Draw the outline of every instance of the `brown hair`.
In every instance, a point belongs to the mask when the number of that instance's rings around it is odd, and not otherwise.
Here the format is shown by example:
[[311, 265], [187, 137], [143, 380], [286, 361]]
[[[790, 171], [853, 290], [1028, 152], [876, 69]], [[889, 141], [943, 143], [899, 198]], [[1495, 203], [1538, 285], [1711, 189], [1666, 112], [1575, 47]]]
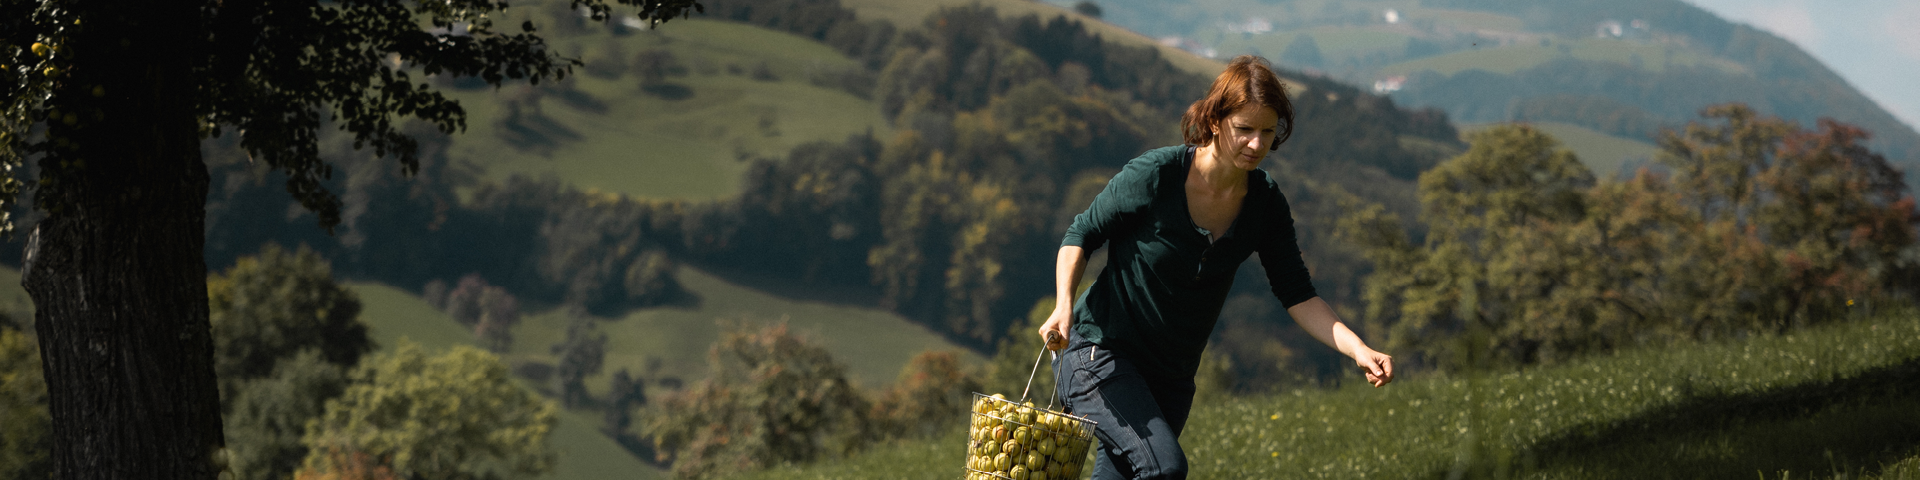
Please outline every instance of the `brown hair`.
[[1213, 128], [1221, 123], [1226, 117], [1250, 104], [1259, 104], [1273, 109], [1279, 117], [1278, 133], [1272, 144], [1272, 149], [1276, 149], [1290, 137], [1293, 129], [1293, 111], [1284, 87], [1266, 59], [1252, 55], [1242, 55], [1232, 59], [1226, 68], [1216, 79], [1206, 96], [1192, 104], [1182, 117], [1181, 126], [1185, 143], [1192, 145], [1203, 145], [1215, 140]]

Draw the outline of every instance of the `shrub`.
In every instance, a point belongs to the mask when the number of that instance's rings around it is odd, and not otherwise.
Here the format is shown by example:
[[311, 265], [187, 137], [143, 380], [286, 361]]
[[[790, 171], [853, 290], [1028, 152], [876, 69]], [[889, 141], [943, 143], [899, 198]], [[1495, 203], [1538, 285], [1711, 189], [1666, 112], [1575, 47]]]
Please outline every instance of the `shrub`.
[[647, 418], [645, 435], [653, 437], [661, 461], [671, 460], [673, 473], [680, 478], [705, 478], [787, 464], [806, 463], [817, 459], [842, 457], [863, 447], [869, 439], [868, 401], [845, 379], [845, 369], [823, 348], [792, 334], [784, 322], [758, 328], [729, 324], [709, 353], [711, 377], [676, 395], [665, 397]]
[[878, 432], [893, 436], [922, 437], [931, 436], [967, 418], [966, 412], [971, 400], [972, 393], [981, 390], [980, 382], [963, 370], [955, 353], [927, 351], [917, 355], [903, 368], [895, 386], [881, 393], [875, 402], [871, 417]]

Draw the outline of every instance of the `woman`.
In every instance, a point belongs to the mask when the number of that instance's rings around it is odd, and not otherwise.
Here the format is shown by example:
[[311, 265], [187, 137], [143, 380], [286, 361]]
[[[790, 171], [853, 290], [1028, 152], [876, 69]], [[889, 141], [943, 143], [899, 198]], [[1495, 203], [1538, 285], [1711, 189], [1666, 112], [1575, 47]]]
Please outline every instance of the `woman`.
[[[1316, 338], [1352, 358], [1376, 388], [1393, 379], [1391, 358], [1366, 346], [1316, 294], [1296, 243], [1292, 219], [1284, 196], [1259, 167], [1266, 154], [1292, 134], [1292, 108], [1277, 77], [1263, 58], [1243, 56], [1234, 59], [1216, 80], [1206, 97], [1193, 104], [1181, 119], [1185, 145], [1154, 149], [1129, 162], [1068, 229], [1057, 259], [1057, 307], [1038, 332], [1050, 350], [1063, 350], [1054, 367], [1062, 376], [1061, 394], [1068, 409], [1096, 421], [1100, 447], [1093, 478], [1185, 478], [1186, 458], [1177, 440], [1192, 404], [1195, 372], [1240, 262], [1258, 252], [1274, 292], [1298, 324]], [[1108, 265], [1077, 303], [1069, 301], [1082, 274], [1088, 251], [1108, 246]]]

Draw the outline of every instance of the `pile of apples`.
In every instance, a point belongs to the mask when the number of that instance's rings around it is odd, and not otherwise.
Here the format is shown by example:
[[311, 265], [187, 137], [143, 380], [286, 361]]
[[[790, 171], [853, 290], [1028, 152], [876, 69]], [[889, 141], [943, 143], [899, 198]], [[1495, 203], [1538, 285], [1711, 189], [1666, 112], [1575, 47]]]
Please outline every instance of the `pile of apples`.
[[1078, 478], [1092, 440], [1089, 421], [1035, 407], [1032, 402], [1017, 404], [998, 394], [990, 397], [976, 394], [970, 427], [967, 480], [1009, 479], [1014, 480], [1056, 480]]

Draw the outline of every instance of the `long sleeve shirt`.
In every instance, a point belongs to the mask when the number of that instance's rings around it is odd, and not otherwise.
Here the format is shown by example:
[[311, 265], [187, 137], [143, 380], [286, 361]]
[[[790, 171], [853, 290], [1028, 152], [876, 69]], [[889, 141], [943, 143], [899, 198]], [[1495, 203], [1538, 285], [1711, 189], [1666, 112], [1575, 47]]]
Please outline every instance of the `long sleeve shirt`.
[[1080, 246], [1089, 252], [1107, 246], [1108, 264], [1075, 305], [1074, 331], [1088, 341], [1130, 358], [1142, 374], [1161, 378], [1190, 378], [1194, 375], [1239, 265], [1257, 251], [1274, 293], [1287, 308], [1317, 296], [1298, 247], [1287, 201], [1263, 170], [1249, 171], [1247, 191], [1237, 218], [1217, 241], [1192, 221], [1184, 189], [1193, 155], [1192, 147], [1174, 146], [1150, 150], [1126, 165], [1067, 230], [1062, 245]]

